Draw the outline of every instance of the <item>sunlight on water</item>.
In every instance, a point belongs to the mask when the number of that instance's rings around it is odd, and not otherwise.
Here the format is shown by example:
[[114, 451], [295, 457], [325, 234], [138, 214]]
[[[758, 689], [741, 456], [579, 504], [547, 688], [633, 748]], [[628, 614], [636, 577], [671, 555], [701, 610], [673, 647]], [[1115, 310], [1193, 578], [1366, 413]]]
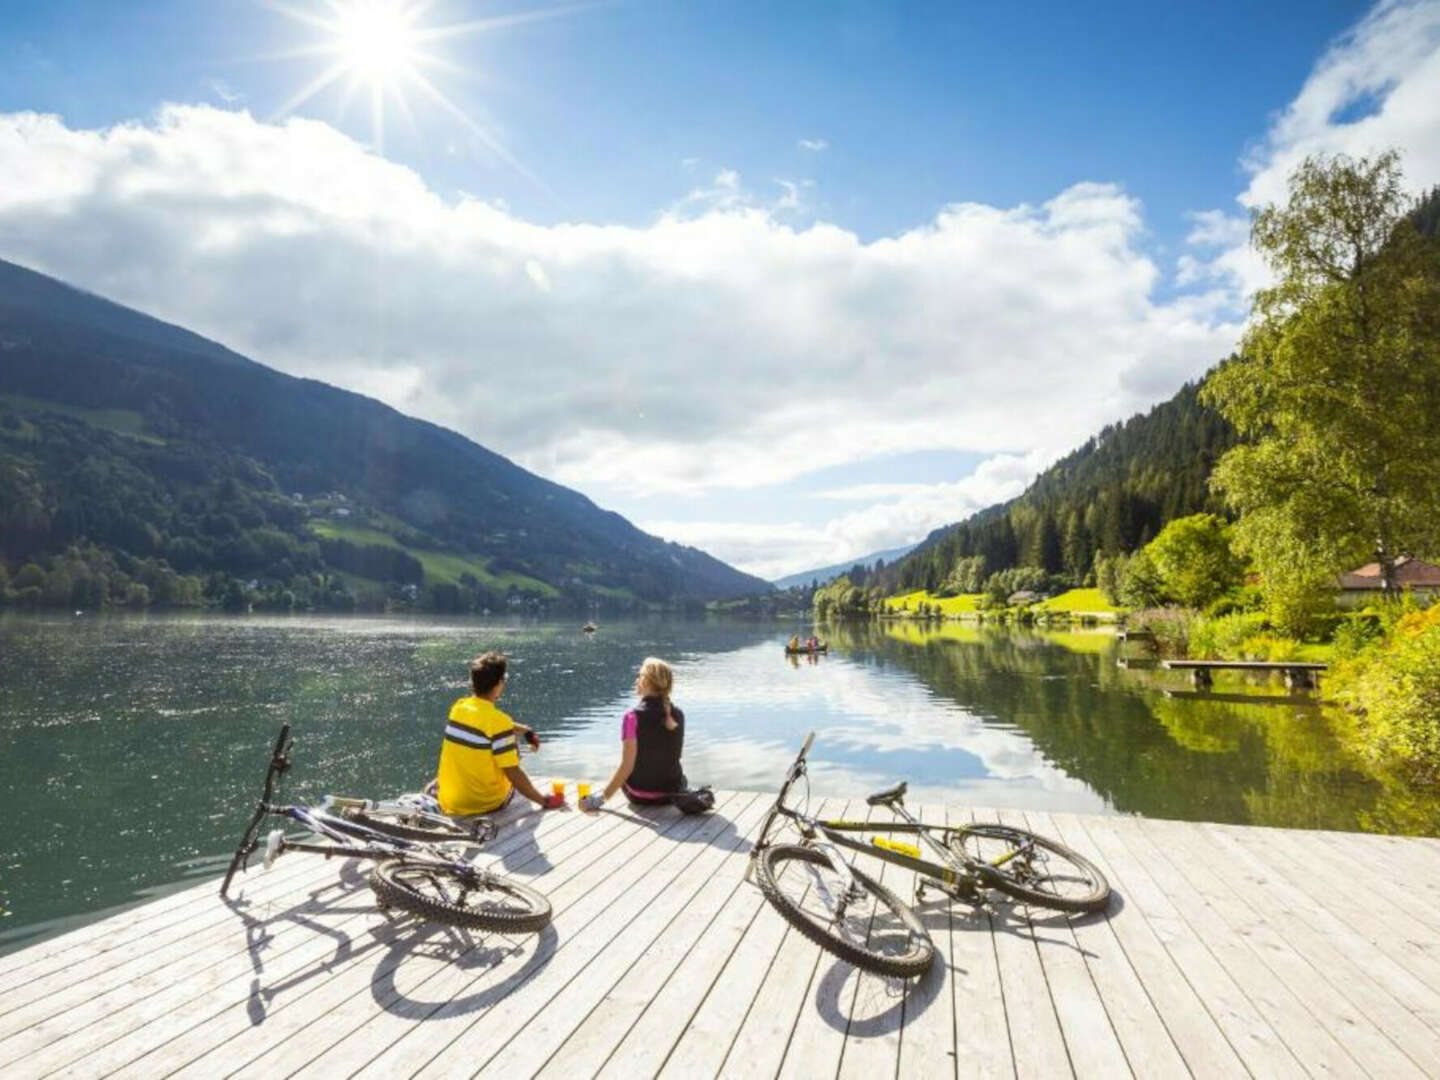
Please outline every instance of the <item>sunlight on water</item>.
[[637, 665], [647, 655], [662, 656], [676, 667], [675, 701], [687, 712], [686, 771], [692, 783], [773, 792], [808, 730], [818, 732], [810, 776], [813, 793], [857, 798], [904, 778], [916, 802], [1099, 812], [1308, 827], [1436, 832], [1436, 798], [1373, 775], [1343, 748], [1318, 708], [1257, 685], [1193, 700], [1182, 681], [1117, 669], [1108, 635], [1004, 633], [948, 624], [934, 634], [913, 624], [833, 628], [830, 654], [816, 659], [784, 657], [782, 646], [794, 625], [666, 620], [607, 625], [588, 637], [574, 626], [440, 619], [126, 616], [67, 618], [6, 613], [0, 617], [0, 777], [7, 795], [6, 830], [0, 841], [0, 901], [13, 913], [0, 924], [0, 948], [41, 930], [219, 872], [259, 792], [268, 748], [282, 722], [295, 729], [294, 765], [282, 794], [303, 803], [329, 792], [380, 797], [421, 787], [433, 774], [449, 704], [467, 691], [467, 660], [489, 647], [508, 652], [512, 675], [501, 707], [542, 733], [546, 745], [524, 765], [542, 784], [553, 777], [604, 782], [618, 761], [620, 725]]

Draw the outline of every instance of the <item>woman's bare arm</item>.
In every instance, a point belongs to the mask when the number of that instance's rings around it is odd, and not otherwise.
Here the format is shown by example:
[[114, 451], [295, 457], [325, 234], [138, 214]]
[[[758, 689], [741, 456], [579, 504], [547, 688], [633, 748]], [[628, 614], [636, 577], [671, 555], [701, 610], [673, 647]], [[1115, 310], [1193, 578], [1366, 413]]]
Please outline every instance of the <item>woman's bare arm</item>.
[[603, 790], [603, 798], [607, 800], [620, 788], [633, 772], [637, 756], [637, 740], [632, 738], [622, 740], [622, 759], [611, 779]]

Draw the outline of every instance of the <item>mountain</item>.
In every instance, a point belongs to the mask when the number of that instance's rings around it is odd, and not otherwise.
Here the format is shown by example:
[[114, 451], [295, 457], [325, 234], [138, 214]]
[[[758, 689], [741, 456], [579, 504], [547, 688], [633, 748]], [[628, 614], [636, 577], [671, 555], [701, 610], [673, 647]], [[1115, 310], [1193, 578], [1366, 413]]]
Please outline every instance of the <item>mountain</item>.
[[891, 563], [907, 554], [918, 545], [911, 544], [877, 552], [842, 563], [808, 571], [792, 574], [772, 582], [775, 588], [780, 589], [809, 586], [813, 582], [824, 584], [859, 565], [868, 570], [874, 568], [878, 562]]
[[1198, 400], [1199, 383], [1186, 384], [1172, 399], [1122, 423], [1112, 424], [1037, 476], [1025, 492], [1010, 502], [989, 507], [958, 523], [935, 530], [904, 559], [883, 571], [883, 584], [896, 589], [938, 588], [954, 573], [958, 560], [982, 556], [986, 574], [1016, 566], [1032, 566], [1082, 582], [1091, 572], [1096, 554], [1129, 551], [1147, 542], [1172, 518], [1222, 509], [1206, 483], [1216, 460], [1237, 441], [1230, 423]]
[[[652, 537], [574, 491], [543, 479], [452, 431], [402, 415], [377, 401], [312, 380], [287, 376], [192, 333], [0, 260], [0, 574], [19, 575], [28, 561], [50, 575], [68, 550], [74, 579], [82, 564], [131, 581], [163, 571], [203, 580], [207, 597], [241, 579], [252, 593], [350, 596], [352, 600], [406, 600], [451, 611], [519, 603], [554, 606], [675, 604], [770, 590], [770, 586], [698, 550]], [[61, 599], [26, 570], [29, 584], [55, 603]]]

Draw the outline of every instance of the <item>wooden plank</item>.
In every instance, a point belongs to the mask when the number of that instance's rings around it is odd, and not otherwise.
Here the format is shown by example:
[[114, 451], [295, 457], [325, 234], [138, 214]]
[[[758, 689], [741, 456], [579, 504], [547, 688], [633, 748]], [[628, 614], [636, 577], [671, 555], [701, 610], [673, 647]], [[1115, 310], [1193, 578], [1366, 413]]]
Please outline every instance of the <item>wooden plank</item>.
[[[1016, 1069], [1004, 989], [1004, 975], [1000, 963], [995, 913], [984, 902], [967, 905], [957, 902], [951, 908], [951, 928], [952, 1008], [955, 1016], [956, 1070], [960, 1077], [1015, 1077]], [[961, 826], [973, 820], [971, 813], [952, 807], [945, 809], [947, 825]]]
[[[512, 1036], [511, 1017], [520, 1022], [533, 1017], [613, 941], [624, 930], [631, 914], [656, 900], [666, 887], [709, 847], [709, 842], [731, 826], [724, 815], [713, 814], [691, 819], [673, 832], [677, 837], [697, 836], [694, 844], [654, 845], [660, 855], [642, 876], [630, 868], [593, 890], [591, 895], [604, 901], [599, 912], [580, 930], [565, 932], [564, 947], [557, 950], [553, 960], [524, 983], [506, 994], [503, 1024], [487, 1023], [484, 1014], [474, 1018], [462, 1033], [422, 1066], [427, 1077], [470, 1077], [479, 1065], [501, 1049]], [[364, 1072], [370, 1075], [389, 1076], [408, 1051], [399, 1043], [391, 1052], [371, 1063]], [[756, 802], [758, 796], [744, 795], [740, 813]], [[426, 1034], [419, 1030], [417, 1038], [424, 1039]]]
[[[473, 1058], [483, 1070], [498, 1076], [533, 1076], [606, 996], [616, 977], [647, 982], [664, 976], [636, 962], [670, 932], [675, 921], [709, 885], [729, 886], [733, 896], [740, 885], [748, 855], [750, 838], [758, 829], [772, 802], [767, 796], [757, 795], [733, 820], [733, 828], [704, 838], [706, 849], [653, 896], [637, 896], [634, 912], [617, 911], [618, 918], [605, 930], [613, 935], [592, 960], [555, 993], [539, 983], [526, 990], [541, 1010], [524, 1023], [525, 1037], [504, 1044], [486, 1060], [478, 1052]], [[664, 988], [660, 1001], [652, 1001], [647, 1011], [674, 1011], [674, 999], [693, 985], [693, 980]], [[725, 937], [724, 918], [714, 921], [703, 939], [706, 946]], [[506, 1018], [523, 1013], [524, 1004], [505, 1002]]]
[[[1085, 967], [1129, 1070], [1139, 1077], [1181, 1077], [1190, 1075], [1185, 1061], [1109, 924], [1108, 911], [1048, 921], [1058, 934], [1068, 928], [1075, 952]], [[1063, 1011], [1062, 1020], [1078, 1074], [1091, 1073], [1114, 1053], [1108, 1039], [1098, 1048], [1077, 1055]], [[1065, 842], [1051, 815], [1028, 810], [1025, 814], [1029, 829], [1043, 836]], [[1076, 850], [1089, 858], [1088, 845], [1081, 841]], [[1051, 971], [1051, 987], [1055, 990], [1059, 973]], [[1091, 1032], [1076, 1037], [1095, 1038]], [[1083, 1012], [1074, 1022], [1083, 1023]], [[1090, 1064], [1081, 1066], [1082, 1058]]]
[[[1303, 932], [1303, 925], [1286, 920], [1279, 926], [1271, 925], [1262, 910], [1236, 883], [1233, 866], [1191, 839], [1199, 833], [1193, 826], [1157, 820], [1144, 820], [1140, 829], [1207, 903], [1217, 917], [1230, 923], [1272, 973], [1289, 987], [1324, 1031], [1343, 1033], [1343, 1047], [1362, 1071], [1378, 1069], [1386, 1076], [1424, 1076], [1424, 1072], [1410, 1055], [1378, 1025], [1366, 1005], [1384, 1015], [1403, 1013], [1403, 1009], [1388, 1010], [1380, 1001], [1381, 995], [1364, 993], [1368, 980], [1327, 946], [1324, 956], [1312, 962], [1303, 948], [1322, 944]], [[1349, 1064], [1338, 1060], [1337, 1069]], [[1333, 963], [1344, 965], [1337, 972]]]
[[[1299, 917], [1310, 920], [1319, 932], [1335, 935], [1356, 962], [1377, 970], [1377, 978], [1396, 992], [1402, 992], [1409, 1006], [1428, 1023], [1440, 1026], [1440, 991], [1440, 960], [1426, 946], [1434, 940], [1424, 927], [1409, 920], [1406, 914], [1346, 876], [1343, 868], [1313, 861], [1296, 862], [1287, 845], [1256, 830], [1238, 830], [1231, 827], [1206, 825], [1205, 832], [1256, 869], [1256, 873], [1279, 879], [1297, 898], [1293, 902]], [[1344, 911], [1343, 920], [1334, 914], [1335, 910]]]
[[[374, 988], [393, 987], [398, 979], [397, 969], [427, 952], [446, 955], [467, 969], [485, 961], [475, 959], [479, 948], [472, 935], [431, 924], [403, 923], [394, 928], [382, 917], [367, 921], [366, 932], [382, 935], [385, 953], [374, 966], [350, 964], [273, 971], [261, 990], [268, 1004], [260, 1024], [231, 1000], [219, 1013], [186, 1016], [187, 1031], [164, 1048], [164, 1056], [181, 1076], [208, 1077], [219, 1071], [236, 1069], [301, 1032], [319, 1016], [345, 1017], [341, 1008], [358, 994], [364, 981]], [[547, 891], [619, 842], [612, 819], [585, 819], [576, 814], [554, 814], [531, 836], [521, 837], [513, 850], [487, 864], [523, 881], [544, 873], [544, 881], [530, 881]], [[117, 1075], [146, 1075], [147, 1059], [139, 1059]], [[524, 858], [537, 841], [544, 842], [545, 857]], [[501, 936], [491, 935], [486, 944]]]
[[[1128, 1075], [1131, 1069], [1076, 937], [1068, 914], [1048, 911], [1035, 905], [1017, 904], [1017, 910], [1027, 918], [1074, 1073], [1080, 1077], [1114, 1077]], [[1019, 811], [1003, 811], [1001, 817], [1003, 823], [1020, 828], [1028, 828], [1027, 817]]]
[[[1310, 1009], [1300, 995], [1305, 989], [1289, 983], [1265, 962], [1266, 957], [1249, 945], [1248, 936], [1256, 929], [1251, 923], [1223, 918], [1196, 890], [1163, 850], [1156, 846], [1142, 828], [1141, 819], [1124, 819], [1120, 837], [1138, 859], [1142, 859], [1184, 919], [1207, 944], [1214, 955], [1265, 1016], [1308, 1071], [1330, 1075], [1364, 1075], [1358, 1063]], [[1289, 964], [1280, 964], [1281, 971], [1289, 970]]]
[[[855, 967], [812, 945], [812, 949], [820, 954], [778, 1071], [778, 1076], [786, 1079], [836, 1075], [842, 1055], [848, 1018], [841, 1011], [839, 1003], [853, 999], [854, 986], [860, 973]], [[858, 820], [873, 820], [876, 814], [873, 808], [867, 807], [864, 819], [852, 814]], [[777, 912], [767, 910], [763, 917], [781, 919]], [[857, 855], [850, 858], [852, 864], [858, 859]]]
[[[756, 926], [768, 925], [781, 929], [782, 935], [778, 948], [742, 1020], [720, 1069], [721, 1075], [741, 1077], [774, 1076], [780, 1068], [799, 1017], [809, 1001], [808, 991], [817, 968], [829, 956], [783, 920], [767, 903], [757, 917]], [[832, 799], [820, 804], [817, 812], [827, 817], [844, 817], [853, 809], [849, 804]]]
[[[226, 927], [235, 920], [235, 910], [218, 901], [213, 886], [207, 901], [190, 917], [97, 954], [35, 978], [8, 991], [0, 1001], [0, 1046], [8, 1036], [96, 999], [139, 978], [191, 958], [195, 941], [209, 939], [219, 927]], [[301, 894], [333, 876], [333, 866], [326, 875], [314, 860], [296, 858], [288, 864], [276, 866], [273, 872], [247, 882], [246, 900], [255, 905]], [[243, 940], [229, 942], [231, 951], [244, 947]]]
[[[935, 962], [930, 972], [905, 986], [897, 1076], [937, 1077], [956, 1076], [955, 981], [951, 942], [952, 899], [932, 887], [926, 898], [915, 904], [915, 912], [929, 933], [936, 950]], [[943, 807], [922, 805], [915, 814], [926, 825], [944, 825], [948, 817]], [[1007, 1065], [1010, 1061], [1008, 1035], [1004, 1030], [1002, 1011], [999, 1038]], [[1000, 995], [995, 991], [990, 999], [998, 1004]], [[973, 1021], [967, 1014], [967, 1024]]]
[[[198, 925], [204, 925], [229, 912], [216, 902], [219, 882], [217, 878], [155, 902], [158, 910], [152, 911], [149, 906], [134, 908], [88, 925], [67, 935], [42, 943], [15, 955], [17, 959], [35, 954], [30, 962], [13, 966], [0, 981], [0, 1008], [8, 1009], [12, 993], [36, 981], [75, 968], [83, 968], [87, 974], [104, 970], [115, 963], [109, 955], [119, 949], [156, 940], [178, 929], [182, 935]], [[297, 860], [279, 864], [262, 878], [270, 883], [296, 875], [307, 875], [318, 880], [322, 877], [317, 867]], [[239, 878], [232, 888], [232, 900], [237, 894], [241, 882]], [[252, 868], [251, 881], [258, 878]]]
[[[688, 1061], [698, 1075], [714, 1075], [721, 1067], [746, 1012], [735, 1005], [748, 1005], [783, 936], [784, 923], [767, 905], [757, 885], [749, 882], [733, 893], [714, 925], [668, 979], [665, 986], [614, 1049], [598, 1075], [602, 1077], [623, 1077], [631, 1075], [683, 1074]], [[744, 1002], [723, 1002], [715, 989], [726, 973], [749, 983]], [[741, 973], [731, 966], [739, 948], [748, 941], [747, 956], [757, 970]], [[773, 804], [773, 795], [761, 796], [766, 812]]]
[[[1160, 832], [1173, 847], [1183, 848], [1245, 902], [1250, 910], [1308, 961], [1317, 973], [1423, 1071], [1427, 1062], [1440, 1063], [1440, 1026], [1411, 1011], [1404, 1002], [1403, 990], [1417, 988], [1431, 999], [1431, 1015], [1435, 1017], [1434, 1005], [1440, 1005], [1440, 995], [1411, 979], [1404, 983], [1394, 975], [1409, 976], [1370, 947], [1358, 934], [1337, 919], [1320, 920], [1325, 929], [1315, 930], [1311, 920], [1321, 914], [1310, 898], [1273, 874], [1243, 849], [1194, 826], [1162, 822]], [[1368, 1070], [1378, 1059], [1368, 1053], [1363, 1060]]]
[[[1263, 1013], [1214, 955], [1200, 935], [1182, 917], [1168, 895], [1153, 876], [1149, 862], [1135, 856], [1116, 831], [1129, 825], [1125, 819], [1089, 817], [1081, 819], [1095, 851], [1103, 858], [1114, 885], [1122, 889], [1124, 902], [1135, 907], [1185, 978], [1248, 1071], [1256, 1077], [1305, 1077], [1305, 1070]], [[1187, 1060], [1193, 1071], [1208, 1059], [1197, 1053], [1198, 1060]], [[1167, 1016], [1179, 1031], [1177, 1013]], [[1152, 993], [1164, 993], [1160, 984], [1152, 984]], [[1203, 1028], [1197, 1034], [1203, 1039]]]
[[598, 830], [599, 842], [582, 843], [535, 882], [551, 901], [555, 919], [542, 933], [509, 939], [499, 935], [456, 943], [416, 941], [416, 947], [389, 958], [379, 971], [347, 971], [334, 981], [323, 1000], [311, 1002], [283, 1017], [283, 1025], [261, 1056], [253, 1057], [232, 1075], [270, 1077], [309, 1069], [321, 1074], [354, 1073], [410, 1035], [417, 1036], [404, 1051], [417, 1056], [416, 1066], [554, 958], [571, 926], [585, 923], [603, 905], [598, 890], [624, 866], [649, 867], [666, 848], [657, 841], [668, 829], [685, 829], [672, 815], [667, 824], [638, 818], [640, 827], [633, 827], [629, 816], [613, 812], [585, 818], [588, 828]]
[[[1151, 1004], [1169, 1042], [1180, 1056], [1184, 1070], [1197, 1076], [1237, 1078], [1250, 1075], [1218, 1025], [1137, 905], [1128, 898], [1124, 879], [1084, 831], [1084, 819], [1068, 812], [1047, 815], [1056, 837], [1097, 863], [1114, 890], [1110, 906], [1103, 916], [1105, 928], [1114, 940], [1113, 946], [1103, 941], [1087, 919], [1076, 924], [1077, 939], [1098, 958], [1091, 971], [1108, 1003], [1133, 994], [1132, 990], [1113, 991], [1109, 982], [1128, 978], [1118, 969], [1128, 963], [1139, 989]], [[1143, 1007], [1136, 1003], [1126, 1003], [1118, 1016], [1112, 1005], [1112, 1016], [1132, 1067], [1138, 1076], [1171, 1074], [1173, 1065], [1158, 1036], [1143, 1018]], [[1110, 970], [1100, 974], [1101, 965]]]
[[[0, 1023], [0, 1056], [22, 1056], [78, 1035], [89, 1038], [99, 1025], [128, 1009], [141, 1010], [146, 997], [172, 987], [186, 987], [192, 979], [203, 979], [217, 963], [230, 959], [247, 963], [247, 945], [243, 930], [235, 933], [236, 915], [216, 898], [212, 904], [226, 917], [218, 924], [210, 924], [209, 939], [197, 949], [193, 937], [172, 942], [156, 953], [143, 940], [106, 954], [108, 958], [119, 952], [115, 965], [96, 978], [94, 993], [86, 993], [91, 983], [83, 968], [68, 968], [43, 980], [44, 985], [57, 987], [54, 993], [8, 1014]], [[293, 877], [252, 883], [249, 887], [254, 903], [274, 910], [305, 909], [315, 904], [314, 891], [296, 891], [291, 885]], [[302, 884], [313, 883], [312, 867], [298, 877]], [[47, 1058], [59, 1052], [51, 1050]]]
[[[902, 1028], [908, 991], [917, 981], [879, 975], [862, 970], [856, 976], [854, 997], [846, 1009], [847, 1025], [838, 1074], [842, 1077], [867, 1077], [898, 1073]], [[917, 878], [913, 872], [878, 860], [867, 862], [863, 868], [907, 904], [913, 900]], [[898, 924], [893, 915], [876, 903], [872, 905], [871, 939], [881, 933], [892, 932]], [[923, 979], [932, 988], [930, 998], [934, 1001], [944, 983], [945, 960], [938, 956]], [[883, 822], [886, 818], [900, 820], [889, 808], [879, 808], [876, 816]], [[912, 835], [901, 838], [908, 842], [919, 840]]]
[[[741, 879], [731, 880], [728, 874], [715, 876], [644, 952], [633, 967], [644, 976], [632, 977], [627, 971], [614, 980], [602, 999], [584, 1018], [545, 1063], [538, 1076], [556, 1078], [596, 1076], [640, 1018], [658, 1007], [675, 1014], [679, 1007], [670, 997], [670, 991], [688, 986], [694, 970], [686, 967], [693, 949], [724, 929], [716, 923], [723, 913], [730, 919], [736, 893], [753, 891], [756, 886]], [[766, 812], [771, 804], [764, 796], [756, 802]], [[676, 974], [683, 969], [687, 972], [683, 977]]]
[[[44, 1050], [48, 1068], [82, 1077], [134, 1066], [143, 1076], [154, 1068], [144, 1058], [162, 1048], [166, 1059], [183, 1065], [186, 1040], [176, 1038], [199, 1027], [200, 1054], [216, 1045], [227, 1019], [238, 1032], [273, 1017], [277, 994], [285, 1005], [320, 987], [335, 971], [367, 964], [373, 954], [414, 936], [416, 924], [408, 921], [394, 927], [376, 907], [363, 875], [351, 879], [349, 894], [328, 895], [270, 911], [265, 919], [236, 924], [201, 955], [226, 948], [232, 941], [247, 947], [207, 964], [198, 976], [176, 981], [159, 980], [159, 989], [142, 979], [144, 993], [122, 1008], [106, 1011], [99, 1019]], [[493, 865], [512, 847], [527, 841], [525, 836], [501, 843], [486, 859]], [[336, 904], [354, 894], [354, 902]]]
[[[1019, 1078], [1068, 1076], [1074, 1073], [1056, 1006], [1040, 955], [1040, 942], [1024, 909], [993, 893], [990, 903], [992, 929], [1016, 1073]], [[1000, 811], [976, 812], [975, 821], [999, 821]]]

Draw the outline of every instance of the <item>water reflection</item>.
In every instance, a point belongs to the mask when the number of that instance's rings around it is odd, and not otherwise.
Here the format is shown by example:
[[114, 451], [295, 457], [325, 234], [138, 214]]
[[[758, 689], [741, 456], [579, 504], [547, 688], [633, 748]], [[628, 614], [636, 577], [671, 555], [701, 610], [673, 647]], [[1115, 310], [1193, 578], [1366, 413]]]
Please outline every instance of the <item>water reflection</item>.
[[466, 661], [485, 647], [507, 650], [513, 676], [501, 705], [545, 737], [545, 751], [525, 764], [538, 777], [605, 779], [613, 768], [635, 668], [646, 655], [664, 656], [676, 666], [676, 698], [691, 719], [685, 766], [692, 779], [724, 788], [773, 790], [807, 731], [818, 732], [811, 779], [814, 793], [856, 798], [906, 778], [917, 800], [1296, 826], [1436, 833], [1440, 828], [1437, 797], [1377, 771], [1347, 750], [1334, 716], [1271, 685], [1221, 681], [1212, 695], [1191, 694], [1183, 674], [1120, 670], [1110, 635], [1010, 633], [960, 623], [928, 628], [910, 622], [828, 628], [829, 655], [788, 662], [781, 646], [797, 626], [660, 620], [603, 626], [599, 632], [503, 621], [422, 619], [154, 617], [61, 618], [0, 614], [0, 782], [7, 792], [6, 829], [0, 840], [0, 892], [14, 913], [0, 932], [0, 945], [44, 921], [93, 911], [215, 872], [258, 792], [266, 749], [282, 721], [296, 731], [295, 765], [285, 791], [298, 802], [332, 792], [378, 796], [417, 787], [432, 775], [447, 707], [466, 690]]

